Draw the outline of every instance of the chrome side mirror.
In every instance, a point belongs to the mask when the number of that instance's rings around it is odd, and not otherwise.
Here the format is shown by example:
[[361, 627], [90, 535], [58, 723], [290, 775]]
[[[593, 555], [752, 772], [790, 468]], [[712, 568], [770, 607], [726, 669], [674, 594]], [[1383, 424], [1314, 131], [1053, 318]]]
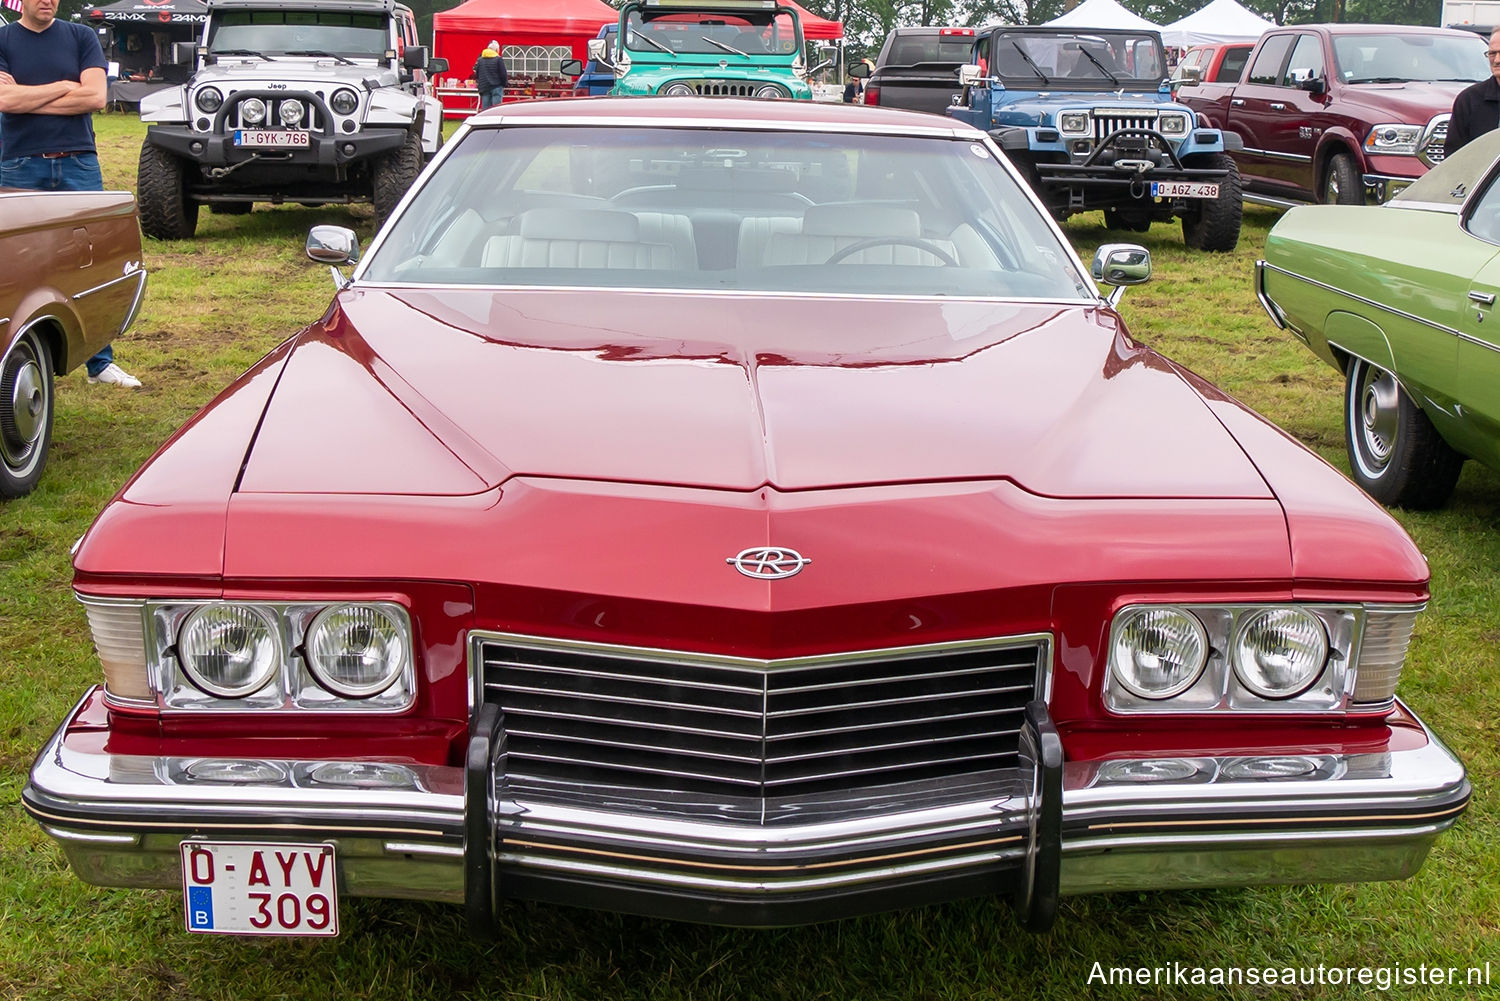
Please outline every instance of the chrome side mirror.
[[329, 265], [337, 287], [344, 288], [350, 281], [338, 270], [338, 266], [355, 263], [359, 260], [360, 247], [356, 235], [348, 228], [329, 225], [318, 225], [310, 229], [305, 246], [305, 254], [311, 261]]
[[1175, 82], [1179, 86], [1195, 86], [1202, 83], [1202, 66], [1194, 65], [1192, 66], [1180, 66], [1177, 71], [1177, 78]]
[[966, 64], [960, 66], [957, 71], [960, 85], [964, 87], [972, 87], [984, 81], [984, 70], [977, 64]]
[[1142, 284], [1150, 279], [1152, 270], [1150, 254], [1143, 246], [1132, 244], [1107, 244], [1098, 248], [1092, 262], [1091, 273], [1094, 280], [1114, 287], [1106, 299], [1112, 307], [1118, 303], [1126, 286]]

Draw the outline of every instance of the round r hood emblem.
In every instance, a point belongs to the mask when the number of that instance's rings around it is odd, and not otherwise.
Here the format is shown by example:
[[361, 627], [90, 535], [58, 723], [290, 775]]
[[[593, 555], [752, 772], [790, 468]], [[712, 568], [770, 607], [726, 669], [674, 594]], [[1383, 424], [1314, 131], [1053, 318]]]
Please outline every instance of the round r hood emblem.
[[746, 577], [761, 579], [780, 579], [795, 575], [811, 561], [795, 550], [781, 547], [759, 547], [746, 549], [725, 561]]

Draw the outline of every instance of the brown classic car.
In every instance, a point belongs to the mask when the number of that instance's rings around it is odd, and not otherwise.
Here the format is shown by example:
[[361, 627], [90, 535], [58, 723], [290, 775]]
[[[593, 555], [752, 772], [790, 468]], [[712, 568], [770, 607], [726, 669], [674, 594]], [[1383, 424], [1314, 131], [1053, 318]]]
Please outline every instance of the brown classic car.
[[73, 370], [131, 325], [138, 311], [146, 285], [136, 204], [129, 192], [40, 192], [0, 189], [0, 310], [0, 499], [28, 494], [40, 478], [49, 447], [54, 410], [53, 377]]

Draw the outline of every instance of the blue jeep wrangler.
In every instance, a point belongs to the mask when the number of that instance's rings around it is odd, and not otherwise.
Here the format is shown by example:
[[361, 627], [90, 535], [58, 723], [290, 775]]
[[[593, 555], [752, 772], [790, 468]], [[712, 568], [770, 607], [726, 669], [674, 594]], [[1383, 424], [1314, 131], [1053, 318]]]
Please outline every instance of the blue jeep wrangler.
[[1198, 126], [1193, 111], [1171, 100], [1162, 40], [1157, 32], [1140, 30], [997, 26], [976, 40], [973, 65], [961, 68], [962, 93], [947, 114], [988, 131], [1059, 220], [1084, 211], [1103, 209], [1108, 227], [1145, 232], [1153, 221], [1181, 217], [1186, 245], [1210, 251], [1231, 251], [1237, 243], [1242, 213], [1240, 176], [1226, 149], [1240, 149], [1238, 135]]

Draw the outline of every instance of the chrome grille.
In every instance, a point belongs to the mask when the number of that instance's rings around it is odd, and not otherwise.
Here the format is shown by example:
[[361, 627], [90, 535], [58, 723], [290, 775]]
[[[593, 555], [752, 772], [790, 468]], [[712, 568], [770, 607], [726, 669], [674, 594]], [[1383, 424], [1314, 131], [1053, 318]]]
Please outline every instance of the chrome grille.
[[1096, 109], [1091, 116], [1093, 127], [1093, 139], [1097, 143], [1116, 131], [1123, 129], [1144, 129], [1155, 130], [1157, 126], [1157, 115], [1153, 112], [1138, 112], [1127, 114]]
[[1434, 166], [1443, 161], [1445, 154], [1446, 135], [1448, 130], [1448, 121], [1444, 120], [1430, 130], [1427, 139], [1420, 152], [1420, 158], [1430, 166]]
[[504, 781], [569, 782], [582, 786], [707, 793], [737, 800], [849, 792], [902, 782], [950, 778], [1014, 767], [1024, 705], [1036, 695], [1050, 645], [1044, 636], [767, 662], [494, 635], [475, 638], [472, 647], [485, 701], [501, 705], [505, 738]]

